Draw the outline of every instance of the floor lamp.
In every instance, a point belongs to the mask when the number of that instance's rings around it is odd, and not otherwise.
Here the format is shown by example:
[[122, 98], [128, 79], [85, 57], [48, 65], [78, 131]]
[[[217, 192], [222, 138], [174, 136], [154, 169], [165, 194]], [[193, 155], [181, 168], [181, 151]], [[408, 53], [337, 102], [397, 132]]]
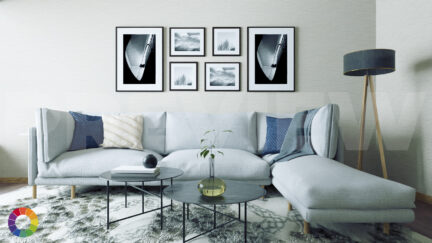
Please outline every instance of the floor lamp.
[[353, 76], [364, 76], [363, 96], [362, 103], [362, 111], [360, 132], [360, 136], [358, 160], [357, 168], [362, 171], [362, 165], [364, 136], [365, 118], [367, 94], [367, 89], [369, 85], [371, 94], [373, 107], [374, 111], [376, 130], [383, 176], [386, 180], [388, 177], [381, 132], [378, 116], [376, 101], [375, 87], [373, 81], [373, 75], [379, 75], [389, 73], [395, 71], [395, 51], [388, 49], [371, 49], [369, 50], [363, 50], [349, 53], [344, 55], [344, 75]]

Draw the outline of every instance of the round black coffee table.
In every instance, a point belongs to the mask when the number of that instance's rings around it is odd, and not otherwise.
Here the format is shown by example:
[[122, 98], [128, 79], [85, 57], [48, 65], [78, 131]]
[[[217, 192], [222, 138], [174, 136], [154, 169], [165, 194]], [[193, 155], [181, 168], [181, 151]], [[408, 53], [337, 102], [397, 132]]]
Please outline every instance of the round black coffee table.
[[[111, 173], [111, 171], [107, 171], [100, 175], [100, 178], [107, 180], [106, 192], [107, 198], [107, 229], [109, 229], [109, 225], [116, 222], [158, 210], [160, 210], [161, 214], [161, 223], [160, 227], [163, 228], [163, 209], [167, 207], [172, 207], [172, 199], [170, 205], [163, 206], [163, 181], [170, 179], [170, 185], [173, 186], [173, 179], [182, 175], [183, 171], [179, 169], [166, 167], [160, 167], [160, 174], [154, 177], [130, 175], [121, 174], [121, 175]], [[125, 201], [125, 208], [127, 208], [127, 187], [129, 186], [136, 189], [141, 192], [142, 196], [142, 212], [137, 214], [133, 215], [113, 221], [109, 222], [109, 201], [110, 185], [110, 181], [119, 182], [124, 183]], [[146, 193], [159, 197], [160, 197], [160, 207], [146, 211], [144, 209], [144, 194]], [[150, 192], [144, 189], [144, 183], [152, 181], [160, 181], [160, 195]], [[141, 182], [141, 188], [137, 186], [127, 183], [129, 182], [134, 183]]]
[[[232, 222], [237, 221], [244, 223], [244, 241], [247, 242], [247, 202], [252, 201], [264, 196], [266, 194], [266, 190], [257, 185], [242, 182], [227, 180], [225, 180], [226, 190], [223, 195], [216, 197], [208, 197], [202, 196], [197, 187], [199, 181], [179, 182], [164, 189], [163, 192], [166, 197], [183, 203], [183, 242], [186, 242], [201, 236], [210, 232], [217, 228], [222, 227]], [[186, 240], [186, 229], [185, 222], [186, 216], [189, 220], [189, 204], [193, 204], [204, 208], [213, 211], [213, 228], [207, 231]], [[238, 217], [235, 217], [216, 211], [216, 205], [226, 205], [228, 204], [238, 204]], [[225, 216], [231, 218], [231, 220], [222, 224], [217, 225], [216, 218], [217, 213]], [[244, 220], [241, 220], [241, 203], [244, 203]], [[213, 205], [213, 208], [209, 208], [203, 205]]]

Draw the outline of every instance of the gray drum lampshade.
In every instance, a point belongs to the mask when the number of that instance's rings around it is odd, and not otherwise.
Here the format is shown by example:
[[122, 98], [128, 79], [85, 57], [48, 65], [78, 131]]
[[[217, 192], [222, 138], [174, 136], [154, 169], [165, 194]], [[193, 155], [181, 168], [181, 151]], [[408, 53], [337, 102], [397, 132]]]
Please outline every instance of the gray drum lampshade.
[[384, 74], [389, 73], [395, 71], [395, 51], [390, 49], [371, 49], [367, 50], [363, 50], [349, 53], [344, 55], [344, 75], [353, 76], [376, 75]]

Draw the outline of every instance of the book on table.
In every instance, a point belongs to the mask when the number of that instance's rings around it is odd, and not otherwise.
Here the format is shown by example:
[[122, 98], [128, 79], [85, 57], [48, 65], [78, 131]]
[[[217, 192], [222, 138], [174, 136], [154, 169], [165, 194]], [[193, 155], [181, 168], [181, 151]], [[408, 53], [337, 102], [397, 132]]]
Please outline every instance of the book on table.
[[140, 177], [155, 177], [159, 175], [160, 173], [160, 169], [159, 167], [153, 168], [147, 168], [143, 166], [120, 166], [111, 170], [111, 174], [115, 176], [119, 176]]

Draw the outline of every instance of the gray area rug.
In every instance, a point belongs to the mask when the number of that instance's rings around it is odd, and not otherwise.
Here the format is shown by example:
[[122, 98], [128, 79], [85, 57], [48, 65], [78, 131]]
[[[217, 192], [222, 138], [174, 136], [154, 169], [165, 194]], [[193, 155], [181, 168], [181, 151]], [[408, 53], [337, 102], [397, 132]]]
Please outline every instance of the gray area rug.
[[[0, 199], [0, 222], [5, 222], [0, 224], [0, 242], [182, 242], [182, 203], [175, 202], [172, 210], [168, 208], [164, 209], [164, 230], [160, 231], [160, 213], [157, 211], [118, 222], [110, 225], [110, 229], [106, 230], [106, 196], [104, 187], [77, 187], [77, 199], [69, 199], [69, 187], [55, 186], [38, 186], [38, 200], [30, 199], [31, 187], [27, 187], [2, 195]], [[390, 236], [383, 235], [380, 224], [347, 224], [311, 225], [311, 234], [307, 235], [302, 234], [303, 226], [302, 219], [296, 210], [288, 212], [286, 200], [275, 190], [271, 188], [265, 200], [258, 200], [248, 203], [248, 242], [428, 242], [432, 240], [397, 224], [392, 224]], [[38, 215], [39, 225], [35, 233], [27, 238], [22, 238], [12, 235], [8, 227], [7, 222], [9, 215], [14, 209], [21, 207], [29, 207]], [[117, 187], [112, 192], [110, 200], [110, 220], [114, 220], [141, 212], [141, 195], [131, 188], [128, 195], [128, 208], [124, 208], [123, 187]], [[243, 242], [243, 224], [235, 222], [196, 239], [191, 242]], [[190, 218], [186, 222], [188, 238], [213, 227], [213, 216], [212, 212], [197, 206], [190, 205]], [[145, 206], [146, 210], [158, 207], [160, 202], [158, 197], [145, 195]], [[218, 206], [218, 210], [233, 216], [238, 216], [238, 205]], [[26, 228], [30, 222], [16, 220], [19, 228]], [[222, 223], [228, 221], [227, 217], [218, 215], [217, 222]], [[169, 204], [169, 200], [165, 198], [164, 205]], [[149, 188], [154, 191], [158, 192], [158, 188]], [[243, 219], [243, 204], [241, 215]]]

